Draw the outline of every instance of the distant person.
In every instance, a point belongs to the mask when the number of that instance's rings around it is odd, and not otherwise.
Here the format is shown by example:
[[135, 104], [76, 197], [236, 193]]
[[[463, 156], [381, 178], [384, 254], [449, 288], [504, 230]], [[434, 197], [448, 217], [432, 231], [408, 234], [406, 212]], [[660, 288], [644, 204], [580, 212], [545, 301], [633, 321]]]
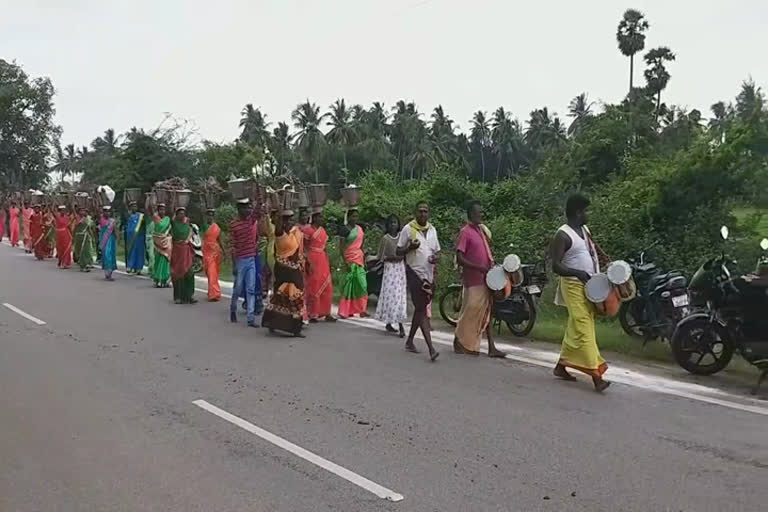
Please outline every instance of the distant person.
[[154, 216], [153, 220], [154, 224], [153, 241], [155, 258], [153, 266], [153, 273], [152, 275], [155, 287], [160, 288], [167, 288], [170, 277], [170, 261], [172, 249], [171, 222], [171, 218], [166, 215], [166, 208], [165, 204], [161, 203], [157, 205], [157, 212]]
[[346, 274], [342, 283], [341, 296], [338, 313], [341, 318], [346, 318], [358, 315], [363, 318], [368, 316], [367, 310], [368, 296], [365, 263], [365, 254], [363, 249], [364, 235], [362, 227], [357, 224], [358, 214], [357, 209], [353, 208], [347, 211], [346, 225], [342, 230], [339, 247], [344, 261]]
[[[244, 298], [246, 307], [247, 324], [250, 328], [259, 326], [256, 320], [257, 312], [257, 285], [260, 281], [257, 275], [258, 247], [258, 226], [259, 210], [253, 207], [248, 199], [238, 200], [237, 207], [238, 216], [230, 223], [230, 239], [233, 274], [235, 279], [230, 305], [230, 322], [237, 323], [237, 298]], [[258, 313], [261, 313], [260, 307]]]
[[15, 201], [12, 201], [10, 206], [8, 218], [9, 222], [9, 240], [12, 247], [17, 247], [19, 243], [19, 221], [20, 211]]
[[274, 290], [263, 316], [262, 326], [268, 328], [270, 332], [281, 331], [291, 334], [295, 337], [305, 337], [302, 332], [304, 312], [304, 251], [303, 247], [304, 235], [294, 223], [294, 211], [284, 209], [275, 226], [275, 249]]
[[305, 274], [306, 278], [305, 293], [309, 322], [314, 323], [320, 320], [331, 322], [337, 320], [331, 315], [333, 288], [329, 259], [326, 249], [328, 238], [324, 225], [323, 210], [321, 206], [312, 209], [311, 224], [303, 230], [305, 238], [306, 266]]
[[72, 263], [72, 233], [70, 227], [71, 218], [66, 205], [59, 205], [58, 211], [55, 215], [56, 243], [56, 250], [58, 263], [58, 267], [67, 270]]
[[381, 288], [378, 298], [375, 318], [385, 324], [386, 331], [393, 333], [399, 333], [400, 338], [405, 338], [405, 331], [403, 323], [407, 318], [407, 284], [405, 263], [403, 254], [398, 254], [397, 248], [401, 227], [400, 221], [397, 216], [393, 214], [388, 218], [386, 227], [387, 231], [381, 240], [378, 255], [378, 260], [383, 262], [383, 272]]
[[467, 208], [468, 223], [460, 231], [456, 248], [457, 263], [462, 269], [462, 279], [463, 289], [462, 306], [455, 332], [454, 343], [454, 351], [459, 354], [479, 355], [482, 334], [485, 332], [488, 342], [488, 357], [503, 358], [507, 355], [496, 348], [492, 335], [491, 320], [493, 294], [486, 284], [486, 273], [494, 264], [491, 248], [491, 233], [483, 223], [484, 211], [479, 201], [471, 201]]
[[596, 340], [595, 323], [596, 310], [585, 294], [585, 285], [593, 275], [599, 272], [598, 250], [586, 225], [590, 203], [589, 199], [579, 193], [568, 198], [566, 206], [567, 222], [558, 229], [550, 248], [553, 271], [560, 277], [555, 299], [556, 304], [568, 308], [568, 317], [559, 360], [553, 371], [555, 376], [568, 381], [577, 380], [565, 369], [569, 367], [580, 371], [592, 377], [595, 390], [601, 392], [608, 388], [610, 383], [602, 378], [607, 368], [605, 360], [601, 357]]
[[146, 252], [145, 244], [146, 240], [145, 232], [146, 228], [144, 214], [138, 211], [138, 206], [136, 201], [130, 201], [128, 206], [129, 208], [129, 216], [127, 220], [123, 234], [126, 256], [126, 272], [140, 275], [143, 271]]
[[207, 208], [205, 215], [205, 222], [203, 226], [202, 247], [204, 268], [208, 281], [208, 288], [207, 297], [208, 301], [213, 302], [219, 301], [222, 295], [219, 279], [220, 270], [223, 254], [223, 248], [220, 237], [221, 233], [221, 229], [215, 221], [215, 208]]
[[4, 202], [0, 201], [0, 242], [4, 238], [6, 229], [6, 223], [7, 219], [6, 210], [6, 206]]
[[154, 217], [151, 213], [151, 206], [148, 210], [149, 215], [145, 215], [145, 237], [146, 263], [148, 275], [152, 278], [154, 275], [154, 263], [155, 259], [154, 236], [155, 225], [154, 222]]
[[170, 263], [170, 268], [174, 300], [174, 304], [193, 304], [198, 301], [194, 298], [195, 284], [195, 278], [193, 266], [195, 256], [191, 241], [193, 234], [192, 227], [186, 215], [186, 208], [179, 205], [176, 209], [171, 225], [172, 249]]
[[114, 281], [112, 275], [117, 266], [117, 243], [116, 222], [112, 215], [112, 208], [109, 204], [103, 207], [102, 216], [100, 221], [99, 238], [99, 247], [101, 251], [101, 256], [102, 268], [105, 274], [105, 280], [110, 281]]
[[409, 333], [404, 347], [408, 352], [418, 353], [414, 343], [415, 334], [420, 329], [428, 347], [431, 361], [435, 361], [439, 355], [432, 343], [430, 321], [427, 314], [427, 308], [434, 295], [434, 266], [438, 260], [441, 249], [436, 230], [428, 220], [430, 211], [426, 203], [417, 203], [414, 219], [401, 230], [398, 240], [398, 254], [405, 256], [407, 285], [413, 302], [414, 310]]
[[94, 238], [94, 222], [85, 207], [80, 207], [78, 213], [77, 223], [75, 227], [74, 244], [74, 254], [81, 272], [90, 272], [90, 267], [95, 263]]
[[25, 202], [21, 211], [22, 212], [23, 230], [23, 242], [25, 249], [25, 253], [32, 253], [31, 220], [32, 215], [34, 212], [33, 208], [28, 204], [30, 203]]

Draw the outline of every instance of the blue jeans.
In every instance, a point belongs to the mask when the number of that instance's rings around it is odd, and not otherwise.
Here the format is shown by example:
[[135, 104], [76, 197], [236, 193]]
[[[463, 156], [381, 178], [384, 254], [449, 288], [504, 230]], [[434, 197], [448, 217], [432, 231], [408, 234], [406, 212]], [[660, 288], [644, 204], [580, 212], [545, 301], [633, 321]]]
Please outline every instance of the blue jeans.
[[255, 322], [256, 292], [256, 280], [257, 276], [255, 262], [253, 258], [250, 257], [246, 258], [237, 258], [235, 262], [236, 276], [230, 306], [230, 312], [235, 313], [237, 310], [237, 302], [239, 297], [244, 297], [246, 301], [247, 321], [251, 323]]

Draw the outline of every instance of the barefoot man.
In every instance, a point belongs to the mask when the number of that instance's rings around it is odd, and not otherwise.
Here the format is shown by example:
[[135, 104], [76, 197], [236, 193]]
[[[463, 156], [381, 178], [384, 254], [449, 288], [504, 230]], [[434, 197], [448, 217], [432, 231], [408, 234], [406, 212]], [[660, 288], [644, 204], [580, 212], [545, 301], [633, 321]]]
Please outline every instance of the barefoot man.
[[596, 341], [595, 324], [595, 307], [585, 296], [585, 285], [591, 276], [599, 272], [598, 251], [586, 226], [588, 208], [591, 202], [582, 194], [575, 194], [567, 200], [566, 209], [567, 223], [560, 227], [555, 236], [550, 249], [553, 271], [560, 277], [555, 299], [556, 304], [568, 308], [568, 318], [559, 360], [553, 371], [554, 375], [562, 379], [572, 381], [576, 378], [567, 372], [566, 367], [573, 368], [591, 376], [596, 391], [602, 392], [611, 384], [602, 378], [607, 366], [599, 351]]
[[461, 311], [455, 332], [454, 351], [459, 354], [479, 355], [482, 333], [485, 332], [488, 340], [488, 356], [494, 358], [503, 358], [507, 355], [496, 348], [492, 336], [491, 317], [493, 301], [493, 293], [487, 286], [485, 281], [486, 273], [494, 264], [491, 249], [491, 240], [490, 231], [483, 224], [484, 210], [479, 201], [470, 201], [467, 206], [468, 223], [460, 231], [456, 249], [458, 263], [462, 269], [463, 298]]

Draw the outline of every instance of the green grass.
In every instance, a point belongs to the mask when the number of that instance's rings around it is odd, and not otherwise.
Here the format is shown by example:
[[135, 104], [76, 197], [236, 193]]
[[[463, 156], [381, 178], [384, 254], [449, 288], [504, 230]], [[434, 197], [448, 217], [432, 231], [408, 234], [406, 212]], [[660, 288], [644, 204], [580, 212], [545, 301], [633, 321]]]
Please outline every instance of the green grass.
[[732, 210], [732, 213], [739, 222], [743, 222], [754, 216], [759, 216], [759, 220], [757, 226], [757, 230], [760, 235], [768, 237], [768, 210], [751, 207], [737, 207]]

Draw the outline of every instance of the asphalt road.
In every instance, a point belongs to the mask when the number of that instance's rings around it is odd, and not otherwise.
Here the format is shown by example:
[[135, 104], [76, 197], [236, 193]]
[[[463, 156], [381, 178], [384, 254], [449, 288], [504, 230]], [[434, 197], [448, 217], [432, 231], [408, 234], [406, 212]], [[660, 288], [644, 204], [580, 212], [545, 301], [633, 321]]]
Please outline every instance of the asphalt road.
[[[572, 384], [554, 380], [545, 368], [516, 362], [454, 356], [445, 346], [437, 363], [401, 350], [401, 340], [349, 324], [312, 326], [304, 340], [268, 336], [265, 331], [228, 323], [227, 303], [174, 306], [170, 290], [154, 290], [147, 280], [118, 274], [116, 283], [104, 282], [102, 272], [59, 271], [52, 261], [41, 263], [17, 250], [0, 245], [0, 300], [46, 323], [42, 326], [6, 307], [0, 307], [0, 511], [426, 511], [760, 511], [768, 501], [768, 417], [616, 383], [605, 395], [594, 394], [585, 380]], [[272, 442], [198, 406], [200, 399], [280, 438]], [[344, 478], [319, 466], [314, 457], [289, 452], [283, 439], [351, 472]], [[405, 498], [396, 503], [377, 497], [369, 484], [357, 485], [359, 476]]]

